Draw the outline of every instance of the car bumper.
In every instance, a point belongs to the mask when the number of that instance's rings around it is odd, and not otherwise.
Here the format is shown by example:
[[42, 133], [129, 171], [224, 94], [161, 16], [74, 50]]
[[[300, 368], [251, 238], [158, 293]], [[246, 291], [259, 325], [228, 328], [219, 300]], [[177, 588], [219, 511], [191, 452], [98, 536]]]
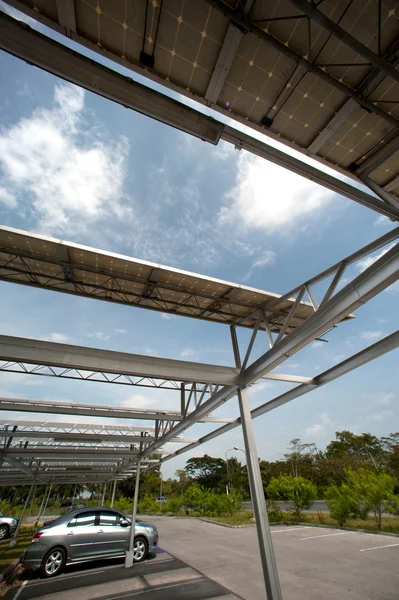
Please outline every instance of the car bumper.
[[24, 568], [34, 570], [40, 568], [42, 561], [44, 557], [43, 551], [38, 551], [34, 546], [36, 545], [30, 545], [25, 551], [22, 557], [21, 562]]
[[149, 546], [149, 552], [155, 552], [158, 545], [158, 541], [159, 537], [158, 532], [153, 531], [155, 532], [152, 533], [147, 535]]

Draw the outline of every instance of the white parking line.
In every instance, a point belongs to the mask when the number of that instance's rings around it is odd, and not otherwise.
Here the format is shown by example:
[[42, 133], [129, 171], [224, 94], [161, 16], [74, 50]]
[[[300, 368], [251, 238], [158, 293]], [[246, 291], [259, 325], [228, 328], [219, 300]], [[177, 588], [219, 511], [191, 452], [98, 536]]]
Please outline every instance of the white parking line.
[[20, 595], [24, 588], [28, 582], [28, 580], [25, 580], [21, 585], [17, 591], [13, 599], [13, 600], [17, 600], [17, 599]]
[[301, 541], [306, 540], [322, 538], [327, 537], [335, 536], [350, 535], [355, 533], [357, 532], [338, 532], [340, 533], [325, 534], [316, 536], [312, 536], [303, 538], [300, 538]]
[[396, 544], [391, 544], [382, 546], [367, 548], [359, 550], [361, 551], [361, 552], [374, 550], [393, 547], [398, 547], [399, 545], [399, 543]]
[[308, 526], [296, 526], [292, 527], [286, 527], [285, 529], [279, 530], [275, 530], [271, 529], [271, 533], [275, 533], [290, 532], [298, 530], [306, 529], [310, 529], [312, 527]]

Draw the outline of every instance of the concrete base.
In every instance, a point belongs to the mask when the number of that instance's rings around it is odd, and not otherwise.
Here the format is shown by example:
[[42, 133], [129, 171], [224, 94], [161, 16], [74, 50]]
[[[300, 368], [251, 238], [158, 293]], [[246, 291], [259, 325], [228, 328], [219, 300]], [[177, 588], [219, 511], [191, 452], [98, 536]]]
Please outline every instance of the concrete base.
[[126, 552], [125, 563], [125, 568], [129, 568], [133, 566], [133, 551], [128, 551]]

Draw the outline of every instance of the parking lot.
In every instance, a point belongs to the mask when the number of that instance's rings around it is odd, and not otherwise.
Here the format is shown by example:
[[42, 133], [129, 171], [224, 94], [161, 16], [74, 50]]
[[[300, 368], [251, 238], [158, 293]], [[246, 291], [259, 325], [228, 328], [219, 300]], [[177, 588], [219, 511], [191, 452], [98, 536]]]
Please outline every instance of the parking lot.
[[[192, 599], [223, 598], [227, 600], [242, 598], [249, 600], [264, 600], [265, 596], [255, 528], [227, 528], [194, 519], [180, 519], [154, 516], [153, 521], [158, 527], [162, 549], [155, 558], [126, 571], [119, 561], [69, 567], [65, 574], [52, 580], [41, 580], [35, 575], [7, 595], [7, 600], [25, 600], [36, 598], [41, 600], [102, 599], [133, 598], [150, 600], [171, 598]], [[273, 526], [272, 531], [284, 600], [380, 600], [397, 600], [399, 587], [399, 537], [302, 526]]]

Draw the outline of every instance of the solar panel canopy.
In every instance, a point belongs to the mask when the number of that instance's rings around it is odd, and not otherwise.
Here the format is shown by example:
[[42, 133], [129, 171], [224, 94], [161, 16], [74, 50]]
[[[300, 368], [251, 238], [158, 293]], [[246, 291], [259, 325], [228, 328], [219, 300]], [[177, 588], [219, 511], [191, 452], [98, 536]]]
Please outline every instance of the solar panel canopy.
[[[373, 182], [386, 189], [395, 198], [399, 198], [399, 73], [396, 68], [399, 54], [399, 8], [396, 0], [326, 0], [316, 3], [304, 3], [319, 14], [317, 18], [310, 18], [295, 6], [295, 0], [248, 0], [240, 2], [233, 0], [122, 0], [115, 2], [108, 0], [25, 0], [8, 2], [75, 40], [146, 76], [210, 106], [230, 117], [282, 141], [348, 175], [364, 172]], [[348, 42], [331, 33], [320, 21], [320, 13], [369, 52], [389, 66], [387, 71], [378, 68]]]
[[[294, 302], [291, 298], [279, 301], [280, 295], [156, 264], [71, 243], [8, 228], [3, 226], [0, 230], [0, 280], [114, 302], [226, 324], [241, 324], [247, 327], [254, 327], [258, 317], [252, 313], [263, 307], [272, 331], [279, 331]], [[290, 324], [290, 331], [315, 312], [310, 302], [301, 301]]]

